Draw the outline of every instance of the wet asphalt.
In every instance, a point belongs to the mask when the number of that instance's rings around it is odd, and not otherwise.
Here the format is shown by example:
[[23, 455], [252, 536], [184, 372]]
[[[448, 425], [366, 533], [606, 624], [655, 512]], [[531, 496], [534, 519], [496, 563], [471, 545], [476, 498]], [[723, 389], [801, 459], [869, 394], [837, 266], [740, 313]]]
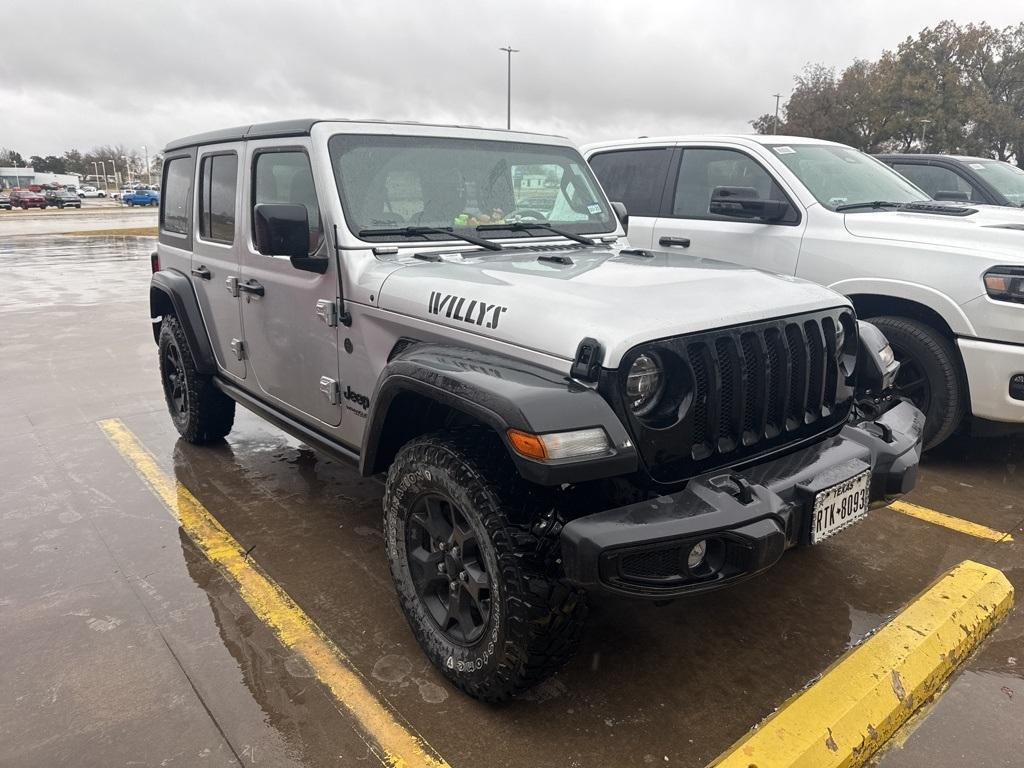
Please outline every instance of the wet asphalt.
[[[732, 589], [659, 607], [616, 600], [595, 600], [581, 650], [563, 672], [515, 702], [496, 707], [475, 703], [446, 684], [421, 655], [395, 601], [380, 534], [380, 483], [324, 458], [240, 408], [234, 430], [223, 444], [201, 449], [178, 440], [163, 405], [147, 308], [151, 238], [16, 236], [0, 235], [0, 766], [374, 765], [365, 743], [303, 662], [286, 651], [190, 540], [95, 425], [99, 419], [120, 418], [168, 472], [186, 486], [330, 637], [386, 701], [453, 766], [703, 766], [951, 567], [968, 557], [1000, 568], [1024, 595], [1024, 438], [954, 439], [927, 457], [912, 502], [1014, 534], [1015, 542], [988, 542], [884, 509], [819, 547], [790, 552], [766, 575]], [[1024, 759], [1024, 610], [1019, 606], [958, 672], [946, 690], [878, 759], [883, 768], [1020, 766]]]

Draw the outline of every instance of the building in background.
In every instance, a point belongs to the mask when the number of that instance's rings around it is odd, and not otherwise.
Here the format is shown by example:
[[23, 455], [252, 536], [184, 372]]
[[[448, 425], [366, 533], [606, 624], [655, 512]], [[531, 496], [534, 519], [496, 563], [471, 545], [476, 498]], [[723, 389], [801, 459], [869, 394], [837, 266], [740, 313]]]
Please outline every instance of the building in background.
[[80, 182], [80, 174], [59, 174], [44, 172], [37, 172], [31, 167], [0, 167], [0, 189], [27, 188], [32, 185], [50, 184], [64, 186], [72, 185], [78, 186]]

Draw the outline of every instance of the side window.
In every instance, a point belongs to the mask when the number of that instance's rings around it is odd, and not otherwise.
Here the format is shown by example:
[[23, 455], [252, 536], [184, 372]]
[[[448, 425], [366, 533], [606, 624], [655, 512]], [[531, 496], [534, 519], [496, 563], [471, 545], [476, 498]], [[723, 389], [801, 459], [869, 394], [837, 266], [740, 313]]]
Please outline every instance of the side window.
[[179, 157], [167, 162], [163, 187], [163, 204], [160, 215], [160, 228], [165, 231], [177, 234], [187, 235], [191, 232], [190, 196], [194, 165], [192, 157]]
[[982, 201], [983, 199], [971, 184], [954, 171], [939, 166], [908, 163], [894, 163], [893, 168], [908, 179], [934, 199], [965, 199], [971, 201]]
[[666, 147], [645, 149], [613, 151], [592, 156], [590, 164], [611, 201], [623, 202], [630, 216], [657, 217], [660, 212], [663, 190], [672, 151]]
[[309, 159], [305, 152], [296, 150], [283, 151], [267, 151], [259, 153], [256, 157], [254, 171], [253, 206], [264, 203], [302, 204], [306, 207], [310, 229], [309, 248], [310, 253], [316, 250], [323, 237], [320, 213]]
[[234, 241], [237, 176], [237, 155], [233, 154], [206, 155], [202, 160], [200, 169], [199, 222], [199, 234], [204, 239], [227, 244]]
[[[683, 218], [740, 221], [736, 219], [711, 214], [709, 210], [712, 193], [716, 187], [727, 186], [748, 188], [756, 198], [788, 201], [783, 191], [762, 166], [749, 156], [737, 150], [701, 148], [686, 148], [683, 153], [674, 196], [672, 216]], [[793, 223], [799, 219], [794, 208], [782, 222]]]

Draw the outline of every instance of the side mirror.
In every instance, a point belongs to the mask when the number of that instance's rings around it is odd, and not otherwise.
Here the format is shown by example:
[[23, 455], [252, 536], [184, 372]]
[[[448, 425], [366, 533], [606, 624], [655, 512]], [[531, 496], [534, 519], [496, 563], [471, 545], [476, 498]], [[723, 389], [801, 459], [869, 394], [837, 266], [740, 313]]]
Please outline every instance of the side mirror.
[[720, 216], [742, 219], [759, 219], [769, 222], [782, 220], [790, 210], [789, 204], [785, 201], [760, 198], [756, 189], [752, 187], [720, 186], [713, 189], [709, 207], [709, 213]]
[[266, 204], [257, 204], [253, 212], [256, 250], [261, 254], [271, 256], [288, 256], [296, 269], [324, 274], [328, 265], [328, 258], [309, 256], [310, 233], [307, 208], [300, 204]]
[[937, 190], [934, 196], [934, 199], [940, 201], [953, 201], [970, 202], [970, 195], [966, 192], [955, 190]]
[[623, 227], [624, 233], [628, 235], [628, 228], [629, 216], [625, 205], [622, 202], [612, 201], [611, 206], [622, 227]]

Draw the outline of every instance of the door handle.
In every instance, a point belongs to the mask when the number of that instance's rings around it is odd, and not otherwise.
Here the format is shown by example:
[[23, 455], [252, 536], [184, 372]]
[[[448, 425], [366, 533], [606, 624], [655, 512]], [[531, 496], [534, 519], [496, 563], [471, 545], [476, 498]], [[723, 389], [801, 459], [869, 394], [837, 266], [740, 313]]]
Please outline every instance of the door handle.
[[208, 268], [203, 265], [199, 265], [201, 266], [191, 269], [191, 274], [196, 277], [205, 280], [210, 280], [212, 276], [211, 272]]
[[254, 279], [249, 280], [238, 284], [239, 291], [260, 296], [265, 296], [265, 290], [264, 286]]
[[659, 245], [670, 247], [675, 246], [686, 248], [690, 246], [691, 242], [690, 238], [664, 236], [659, 239]]

